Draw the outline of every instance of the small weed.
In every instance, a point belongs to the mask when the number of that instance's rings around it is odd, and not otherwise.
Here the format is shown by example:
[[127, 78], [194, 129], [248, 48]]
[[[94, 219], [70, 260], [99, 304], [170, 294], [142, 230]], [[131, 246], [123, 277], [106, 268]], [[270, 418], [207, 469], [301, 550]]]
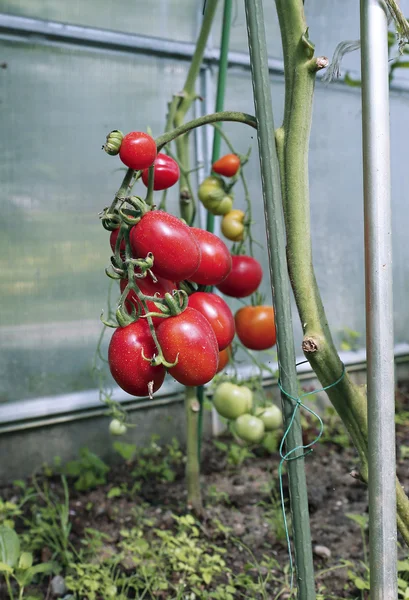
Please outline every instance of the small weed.
[[115, 442], [113, 446], [114, 450], [125, 460], [133, 464], [134, 468], [131, 474], [138, 480], [147, 481], [153, 479], [166, 482], [170, 482], [174, 481], [176, 474], [175, 467], [179, 466], [183, 460], [183, 454], [181, 450], [177, 439], [173, 438], [171, 442], [164, 447], [158, 444], [159, 436], [153, 435], [150, 443], [147, 447], [139, 448], [133, 444], [128, 444], [121, 442]]
[[207, 489], [207, 501], [211, 504], [222, 504], [222, 503], [227, 505], [231, 504], [230, 500], [229, 495], [226, 491], [221, 491], [217, 489], [216, 485], [212, 484]]
[[75, 460], [68, 462], [63, 469], [63, 473], [75, 480], [74, 488], [79, 491], [86, 491], [106, 483], [106, 475], [111, 468], [106, 464], [95, 454], [85, 447], [80, 449], [79, 458]]
[[245, 460], [249, 458], [254, 458], [254, 453], [249, 450], [246, 446], [242, 446], [234, 442], [226, 443], [219, 440], [214, 440], [214, 446], [225, 454], [228, 466], [236, 468], [242, 466]]

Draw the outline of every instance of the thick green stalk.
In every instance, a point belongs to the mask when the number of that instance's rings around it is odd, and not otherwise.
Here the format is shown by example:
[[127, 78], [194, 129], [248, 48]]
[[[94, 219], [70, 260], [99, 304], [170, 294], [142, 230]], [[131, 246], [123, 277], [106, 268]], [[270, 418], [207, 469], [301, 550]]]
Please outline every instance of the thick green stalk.
[[[258, 126], [258, 137], [265, 213], [271, 278], [275, 307], [277, 330], [277, 345], [281, 384], [286, 392], [292, 397], [298, 397], [298, 385], [291, 313], [290, 288], [287, 271], [285, 229], [282, 206], [279, 169], [274, 137], [274, 128], [266, 37], [264, 29], [263, 0], [245, 0], [246, 14], [255, 107]], [[315, 600], [314, 573], [308, 507], [308, 498], [303, 453], [302, 431], [299, 411], [294, 414], [295, 404], [287, 395], [282, 394], [283, 409], [287, 433], [286, 442], [286, 451], [292, 453], [288, 465], [289, 483], [297, 579], [300, 600]]]
[[[287, 236], [287, 255], [290, 278], [304, 334], [302, 348], [323, 387], [331, 384], [341, 376], [343, 367], [332, 338], [316, 279], [312, 262], [308, 169], [308, 155], [315, 73], [329, 63], [324, 57], [313, 58], [313, 45], [306, 38], [306, 26], [302, 0], [276, 0], [280, 26], [284, 32], [283, 39], [284, 60], [291, 72], [285, 71], [286, 84], [285, 115], [282, 127], [276, 131], [276, 142], [281, 172], [283, 201]], [[364, 481], [368, 480], [367, 453], [367, 419], [366, 390], [353, 384], [347, 373], [338, 385], [327, 391], [329, 398], [342, 419], [360, 456], [361, 464], [361, 476]], [[397, 481], [397, 504], [399, 529], [409, 545], [409, 500]]]
[[196, 388], [192, 387], [185, 387], [185, 398], [186, 430], [187, 434], [186, 443], [186, 475], [188, 496], [187, 501], [188, 507], [198, 514], [202, 513], [202, 501], [200, 483], [200, 466], [198, 454], [198, 437], [197, 439], [198, 424], [199, 404], [196, 395]]
[[[207, 42], [213, 21], [217, 6], [219, 0], [207, 0], [205, 13], [203, 19], [201, 29], [197, 41], [195, 50], [183, 89], [180, 95], [180, 101], [177, 107], [174, 117], [174, 126], [178, 127], [183, 124], [186, 115], [196, 97], [196, 81], [200, 71]], [[193, 224], [195, 213], [195, 203], [191, 193], [191, 188], [188, 181], [188, 177], [182, 172], [179, 183], [180, 195], [180, 207], [181, 215], [189, 224]], [[176, 139], [176, 151], [178, 162], [182, 165], [185, 172], [189, 172], [189, 151], [188, 136], [184, 136]]]

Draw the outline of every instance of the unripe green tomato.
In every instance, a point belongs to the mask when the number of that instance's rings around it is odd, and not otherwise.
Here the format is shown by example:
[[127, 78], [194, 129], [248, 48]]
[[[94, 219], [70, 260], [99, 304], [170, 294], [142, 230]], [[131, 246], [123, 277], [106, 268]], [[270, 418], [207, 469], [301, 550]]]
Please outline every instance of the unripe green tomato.
[[229, 382], [223, 382], [216, 389], [213, 398], [213, 404], [217, 412], [222, 416], [228, 419], [235, 419], [241, 415], [250, 411], [252, 406], [252, 392], [248, 387], [235, 385]]
[[225, 186], [224, 181], [220, 177], [214, 176], [210, 176], [203, 181], [199, 187], [198, 194], [200, 200], [206, 208], [213, 207], [221, 202], [226, 195]]
[[234, 423], [233, 428], [234, 433], [241, 439], [249, 443], [259, 443], [263, 439], [265, 432], [265, 427], [263, 421], [259, 418], [250, 414], [243, 414], [237, 418]]
[[123, 435], [127, 432], [127, 428], [126, 425], [119, 420], [117, 419], [112, 419], [109, 426], [109, 430], [112, 435], [116, 435], [119, 436]]
[[231, 212], [233, 204], [233, 200], [232, 196], [227, 195], [218, 203], [213, 203], [208, 209], [212, 214], [217, 215], [224, 215]]
[[260, 407], [256, 409], [256, 414], [264, 423], [266, 431], [272, 431], [279, 428], [282, 424], [282, 413], [279, 407], [273, 404], [271, 406], [265, 407]]

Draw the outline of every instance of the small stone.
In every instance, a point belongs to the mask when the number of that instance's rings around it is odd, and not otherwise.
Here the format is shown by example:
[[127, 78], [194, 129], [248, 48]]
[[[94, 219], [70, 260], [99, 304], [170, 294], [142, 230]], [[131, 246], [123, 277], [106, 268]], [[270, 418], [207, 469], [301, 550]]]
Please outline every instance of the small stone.
[[55, 575], [51, 581], [51, 587], [52, 595], [56, 597], [60, 597], [64, 595], [65, 594], [67, 590], [64, 578], [60, 575]]
[[327, 559], [331, 558], [332, 554], [331, 555], [331, 550], [327, 547], [323, 545], [315, 545], [313, 549], [315, 555], [316, 555], [322, 558]]

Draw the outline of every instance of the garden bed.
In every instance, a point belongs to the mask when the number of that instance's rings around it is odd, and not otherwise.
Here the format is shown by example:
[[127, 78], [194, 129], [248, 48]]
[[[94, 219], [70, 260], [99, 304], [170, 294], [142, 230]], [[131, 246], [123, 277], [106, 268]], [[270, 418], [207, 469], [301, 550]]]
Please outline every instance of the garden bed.
[[[34, 562], [55, 561], [59, 566], [54, 573], [26, 589], [26, 598], [54, 598], [53, 590], [63, 597], [86, 598], [143, 598], [176, 599], [213, 598], [223, 600], [234, 598], [290, 598], [289, 581], [289, 561], [278, 490], [279, 454], [256, 449], [253, 454], [226, 438], [203, 446], [202, 479], [205, 508], [202, 519], [194, 519], [186, 510], [186, 494], [183, 456], [176, 442], [162, 449], [155, 439], [147, 449], [139, 450], [120, 441], [118, 448], [124, 456], [111, 470], [90, 453], [84, 452], [81, 460], [73, 462], [64, 471], [58, 464], [47, 468], [34, 480], [3, 488], [1, 492], [2, 504], [0, 514], [3, 520], [13, 521], [22, 541], [22, 549], [34, 552]], [[328, 415], [323, 439], [306, 459], [312, 538], [314, 549], [317, 586], [322, 598], [366, 598], [367, 571], [364, 565], [367, 512], [367, 491], [365, 485], [351, 475], [358, 467], [356, 454], [350, 447], [336, 417]], [[406, 459], [409, 448], [409, 404], [406, 386], [401, 386], [397, 414], [398, 470], [402, 485], [409, 488], [409, 476]], [[317, 433], [312, 423], [304, 422], [306, 442], [313, 438]], [[69, 500], [64, 499], [61, 472], [67, 475]], [[6, 588], [2, 583], [1, 598], [10, 598]], [[284, 491], [287, 496], [287, 479], [284, 475]], [[403, 564], [401, 575], [406, 578], [406, 568]], [[405, 550], [400, 548], [401, 557], [405, 557]]]

